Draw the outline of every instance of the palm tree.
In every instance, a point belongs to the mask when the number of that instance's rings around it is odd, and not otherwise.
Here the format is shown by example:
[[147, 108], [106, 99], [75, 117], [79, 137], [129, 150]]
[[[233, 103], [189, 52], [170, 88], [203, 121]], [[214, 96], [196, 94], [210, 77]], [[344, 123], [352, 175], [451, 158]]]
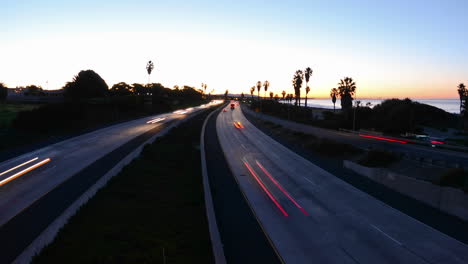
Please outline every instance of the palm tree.
[[296, 100], [295, 105], [299, 105], [300, 107], [300, 89], [302, 86], [304, 75], [302, 71], [301, 70], [297, 70], [294, 75], [292, 81], [295, 93]]
[[283, 90], [281, 94], [282, 94], [282, 100], [284, 101], [286, 94], [287, 93]]
[[313, 70], [309, 67], [307, 67], [304, 72], [304, 75], [306, 83], [306, 92], [305, 105], [307, 108], [307, 95], [310, 91], [310, 86], [309, 88], [308, 83], [310, 79], [311, 76], [312, 78]]
[[345, 78], [340, 80], [338, 84], [338, 92], [341, 99], [341, 105], [342, 109], [346, 111], [351, 109], [352, 107], [353, 95], [355, 94], [356, 90], [356, 84], [353, 80], [353, 79], [349, 77], [345, 77]]
[[331, 96], [334, 107], [334, 113], [335, 111], [335, 106], [336, 100], [339, 95], [338, 90], [336, 88], [332, 88], [330, 94], [330, 98]]
[[458, 90], [457, 90], [459, 95], [460, 101], [460, 114], [462, 113], [463, 107], [463, 101], [466, 100], [466, 96], [467, 90], [465, 85], [463, 84], [465, 83], [460, 83], [458, 86]]
[[266, 97], [266, 93], [270, 85], [269, 81], [267, 80], [263, 83], [265, 94], [265, 99]]
[[154, 64], [151, 60], [147, 63], [146, 67], [148, 75], [148, 85], [150, 82], [150, 75], [154, 68]]
[[272, 92], [270, 92], [270, 100], [273, 100], [274, 93]]
[[253, 100], [253, 94], [255, 90], [255, 86], [252, 86], [250, 89], [251, 96], [252, 98], [252, 102]]
[[258, 98], [260, 101], [260, 93], [259, 95], [260, 91], [260, 90], [262, 86], [262, 85], [261, 81], [258, 81], [256, 85], [256, 86], [258, 93]]

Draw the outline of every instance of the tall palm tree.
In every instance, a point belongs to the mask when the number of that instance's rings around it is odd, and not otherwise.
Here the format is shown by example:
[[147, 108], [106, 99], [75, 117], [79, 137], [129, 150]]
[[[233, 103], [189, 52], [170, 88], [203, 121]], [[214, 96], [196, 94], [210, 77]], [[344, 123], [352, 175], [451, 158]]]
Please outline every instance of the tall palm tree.
[[307, 108], [307, 95], [310, 91], [310, 86], [309, 88], [308, 83], [310, 79], [311, 76], [312, 78], [313, 70], [309, 67], [307, 67], [304, 72], [304, 75], [306, 83], [306, 92], [305, 105]]
[[262, 86], [262, 85], [261, 81], [258, 81], [256, 85], [256, 86], [258, 93], [258, 98], [260, 101], [260, 90]]
[[253, 101], [253, 94], [255, 90], [255, 86], [252, 86], [250, 89], [250, 91], [252, 99]]
[[269, 96], [270, 94], [270, 100], [273, 100], [274, 93], [272, 92], [270, 92]]
[[292, 81], [295, 93], [296, 101], [295, 100], [295, 105], [299, 105], [300, 107], [300, 89], [302, 86], [304, 75], [302, 71], [303, 70], [297, 70], [294, 75]]
[[148, 75], [148, 85], [150, 82], [150, 75], [154, 68], [154, 64], [151, 60], [147, 63], [146, 67]]
[[282, 100], [284, 101], [286, 95], [286, 91], [283, 90], [281, 94], [282, 94]]
[[338, 92], [341, 99], [341, 103], [342, 109], [346, 111], [351, 109], [352, 105], [353, 97], [356, 91], [356, 84], [353, 80], [353, 79], [349, 77], [345, 77], [345, 78], [340, 80], [338, 84]]
[[460, 83], [458, 86], [458, 90], [457, 90], [459, 95], [460, 101], [460, 114], [462, 113], [463, 107], [463, 101], [466, 100], [466, 96], [467, 90], [465, 85], [463, 84], [465, 83]]
[[269, 81], [267, 80], [263, 83], [265, 94], [265, 99], [266, 97], [266, 93], [270, 85]]
[[334, 107], [334, 113], [335, 111], [335, 106], [336, 100], [339, 95], [338, 90], [336, 88], [332, 88], [330, 94], [330, 98], [331, 96]]

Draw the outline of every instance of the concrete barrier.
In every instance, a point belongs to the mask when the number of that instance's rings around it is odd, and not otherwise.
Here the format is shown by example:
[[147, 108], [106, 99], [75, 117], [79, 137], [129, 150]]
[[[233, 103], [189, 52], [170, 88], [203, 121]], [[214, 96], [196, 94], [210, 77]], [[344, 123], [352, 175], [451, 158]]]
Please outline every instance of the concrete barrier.
[[371, 168], [360, 165], [351, 161], [345, 160], [343, 164], [345, 168], [347, 168], [359, 174], [367, 177], [392, 189], [429, 205], [440, 210], [468, 221], [468, 195], [461, 190], [449, 187], [444, 187], [403, 175], [391, 172], [385, 169], [379, 168]]

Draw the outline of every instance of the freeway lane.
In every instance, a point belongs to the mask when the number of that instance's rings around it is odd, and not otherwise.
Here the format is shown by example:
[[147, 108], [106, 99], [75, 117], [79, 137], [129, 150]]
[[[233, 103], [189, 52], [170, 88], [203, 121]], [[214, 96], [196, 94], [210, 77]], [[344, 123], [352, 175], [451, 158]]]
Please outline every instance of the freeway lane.
[[306, 133], [313, 134], [319, 137], [331, 139], [336, 141], [353, 145], [363, 148], [371, 148], [384, 149], [397, 152], [406, 153], [412, 156], [442, 160], [452, 165], [457, 164], [464, 166], [467, 166], [468, 162], [468, 153], [461, 152], [412, 144], [404, 144], [386, 141], [370, 138], [361, 137], [354, 134], [316, 127], [286, 120], [260, 113], [255, 113], [246, 106], [242, 105], [242, 110], [246, 112], [246, 114], [279, 124], [286, 128], [296, 131], [300, 131]]
[[[222, 148], [232, 171], [265, 231], [286, 263], [308, 263], [312, 261], [318, 263], [468, 263], [468, 246], [449, 237], [388, 206], [348, 184], [287, 149], [264, 134], [248, 122], [238, 107], [234, 111], [221, 112], [217, 121], [217, 131]], [[241, 122], [243, 129], [235, 128], [233, 122]]]
[[140, 119], [116, 125], [58, 143], [48, 147], [23, 155], [0, 164], [1, 179], [7, 178], [23, 168], [11, 169], [23, 164], [25, 160], [30, 161], [32, 157], [50, 157], [51, 161], [38, 168], [27, 173], [0, 187], [0, 218], [2, 222], [0, 226], [0, 244], [1, 248], [0, 263], [10, 263], [46, 227], [86, 190], [128, 154], [168, 125], [173, 122], [184, 118], [205, 108], [205, 106], [192, 109], [186, 112], [178, 112]]
[[[22, 210], [53, 188], [106, 154], [136, 137], [156, 127], [178, 119], [182, 119], [192, 112], [197, 112], [205, 107], [196, 107], [186, 112], [179, 112], [162, 114], [155, 116], [143, 118], [119, 124], [102, 129], [73, 138], [57, 143], [0, 163], [0, 177], [0, 181], [5, 180], [31, 165], [46, 159], [51, 159], [48, 163], [0, 186], [0, 226], [2, 225]], [[9, 170], [18, 166], [35, 158], [39, 160], [30, 163], [9, 172]]]

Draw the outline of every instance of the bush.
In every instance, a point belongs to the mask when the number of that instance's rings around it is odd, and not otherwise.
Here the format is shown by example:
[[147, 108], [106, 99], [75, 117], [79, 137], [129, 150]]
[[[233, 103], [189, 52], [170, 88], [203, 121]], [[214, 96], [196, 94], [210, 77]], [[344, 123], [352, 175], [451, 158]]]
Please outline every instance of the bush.
[[439, 185], [444, 186], [459, 188], [465, 188], [465, 190], [467, 190], [468, 184], [468, 171], [466, 171], [460, 168], [453, 168], [445, 171], [441, 176], [439, 181]]
[[357, 154], [361, 152], [362, 152], [362, 150], [351, 145], [334, 141], [329, 139], [319, 139], [321, 140], [313, 141], [307, 144], [307, 147], [319, 153], [331, 156], [342, 156], [348, 154]]
[[362, 159], [358, 161], [358, 163], [364, 166], [371, 167], [386, 167], [390, 165], [395, 162], [399, 161], [400, 157], [390, 152], [382, 150], [371, 150], [366, 153], [366, 154]]

